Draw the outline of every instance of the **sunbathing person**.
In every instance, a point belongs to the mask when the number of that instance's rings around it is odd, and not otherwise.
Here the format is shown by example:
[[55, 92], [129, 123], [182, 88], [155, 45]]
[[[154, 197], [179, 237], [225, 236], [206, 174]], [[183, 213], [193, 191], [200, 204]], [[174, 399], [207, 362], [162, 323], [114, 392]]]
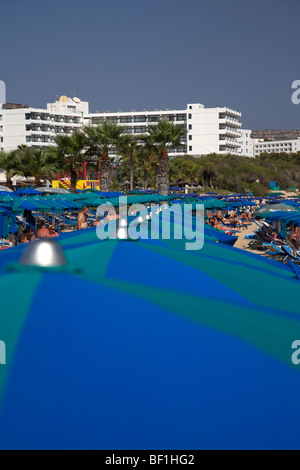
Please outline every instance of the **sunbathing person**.
[[49, 230], [46, 226], [44, 222], [42, 222], [39, 226], [37, 233], [37, 237], [40, 238], [49, 238]]
[[21, 243], [27, 243], [31, 241], [35, 240], [35, 236], [31, 229], [27, 227], [27, 228], [24, 229], [23, 232], [21, 240]]
[[77, 218], [78, 224], [78, 230], [84, 229], [88, 228], [87, 216], [88, 210], [89, 210], [87, 206], [86, 207], [85, 205], [79, 213]]
[[215, 227], [216, 229], [224, 231], [226, 229], [222, 226], [221, 221], [220, 223], [215, 215], [211, 220], [211, 225]]
[[[15, 245], [14, 238], [14, 234], [11, 233], [9, 236], [4, 239], [4, 244], [6, 245], [5, 248], [11, 247]], [[3, 242], [2, 244], [2, 249], [3, 247]]]
[[55, 227], [52, 225], [50, 225], [49, 228], [49, 235], [48, 237], [50, 238], [55, 237], [59, 235], [58, 232], [55, 231]]

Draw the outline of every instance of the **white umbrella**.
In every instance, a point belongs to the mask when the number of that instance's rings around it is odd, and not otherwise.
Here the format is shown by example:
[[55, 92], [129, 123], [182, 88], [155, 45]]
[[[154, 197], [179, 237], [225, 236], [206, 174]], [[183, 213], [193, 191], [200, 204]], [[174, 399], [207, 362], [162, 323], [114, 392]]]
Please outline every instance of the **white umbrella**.
[[36, 190], [44, 193], [53, 194], [64, 194], [69, 193], [69, 191], [63, 188], [54, 188], [45, 186], [43, 187], [36, 188]]
[[13, 191], [13, 190], [5, 186], [1, 185], [0, 186], [0, 191], [14, 192]]

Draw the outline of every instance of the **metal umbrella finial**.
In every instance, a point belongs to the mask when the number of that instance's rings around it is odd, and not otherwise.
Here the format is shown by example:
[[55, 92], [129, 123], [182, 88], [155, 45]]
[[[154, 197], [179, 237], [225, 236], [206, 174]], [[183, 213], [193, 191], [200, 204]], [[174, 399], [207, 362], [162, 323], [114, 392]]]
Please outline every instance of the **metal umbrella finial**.
[[20, 260], [21, 265], [31, 266], [52, 267], [56, 267], [66, 265], [66, 259], [61, 246], [53, 240], [42, 239], [44, 240], [37, 240], [28, 244], [24, 251]]

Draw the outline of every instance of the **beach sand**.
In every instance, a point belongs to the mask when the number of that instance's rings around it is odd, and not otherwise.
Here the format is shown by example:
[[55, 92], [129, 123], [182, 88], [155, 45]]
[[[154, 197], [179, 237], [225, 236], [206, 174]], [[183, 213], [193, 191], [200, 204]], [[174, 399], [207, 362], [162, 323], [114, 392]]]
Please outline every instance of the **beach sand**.
[[264, 250], [256, 250], [249, 248], [247, 248], [248, 245], [250, 240], [244, 238], [248, 234], [253, 234], [258, 228], [257, 224], [253, 222], [249, 225], [245, 228], [242, 228], [240, 232], [235, 235], [239, 237], [238, 238], [236, 242], [235, 241], [234, 247], [237, 248], [250, 251], [252, 253], [254, 253], [262, 255], [264, 254]]

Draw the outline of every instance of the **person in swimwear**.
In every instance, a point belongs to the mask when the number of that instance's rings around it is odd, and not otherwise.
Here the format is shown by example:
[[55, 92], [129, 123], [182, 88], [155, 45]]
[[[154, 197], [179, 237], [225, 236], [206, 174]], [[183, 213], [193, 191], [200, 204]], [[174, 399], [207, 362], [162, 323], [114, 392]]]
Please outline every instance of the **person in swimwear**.
[[78, 226], [78, 230], [84, 229], [88, 228], [87, 216], [88, 210], [89, 210], [87, 206], [84, 206], [80, 212], [79, 213], [77, 218]]

